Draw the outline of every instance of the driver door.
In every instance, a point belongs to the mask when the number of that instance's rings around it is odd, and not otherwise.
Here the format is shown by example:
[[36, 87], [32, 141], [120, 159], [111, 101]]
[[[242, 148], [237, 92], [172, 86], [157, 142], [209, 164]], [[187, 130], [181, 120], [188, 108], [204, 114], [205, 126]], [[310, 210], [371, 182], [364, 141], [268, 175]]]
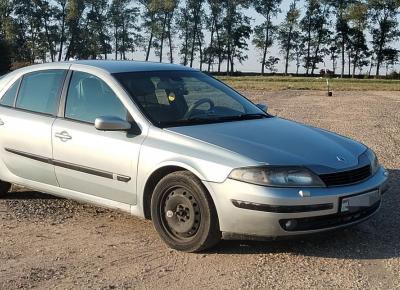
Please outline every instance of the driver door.
[[87, 72], [74, 71], [71, 78], [66, 99], [64, 118], [60, 118], [55, 121], [52, 130], [53, 154], [56, 175], [60, 187], [78, 192], [127, 204], [136, 204], [136, 176], [139, 151], [142, 138], [125, 132], [109, 132], [99, 131], [94, 127], [95, 118], [103, 116], [112, 116], [127, 120], [130, 115], [117, 96], [103, 80]]

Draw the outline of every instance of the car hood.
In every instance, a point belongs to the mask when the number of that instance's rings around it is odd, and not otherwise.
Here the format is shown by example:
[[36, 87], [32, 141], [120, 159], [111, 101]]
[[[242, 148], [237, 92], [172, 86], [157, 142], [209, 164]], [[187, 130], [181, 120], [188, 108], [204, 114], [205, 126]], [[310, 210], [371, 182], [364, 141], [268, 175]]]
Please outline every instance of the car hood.
[[213, 124], [189, 126], [169, 128], [167, 130], [192, 138], [215, 145], [252, 159], [258, 163], [263, 164], [289, 166], [306, 166], [319, 174], [323, 174], [356, 167], [359, 163], [359, 156], [367, 149], [364, 145], [345, 137], [320, 129], [304, 125], [291, 121], [275, 117], [274, 118]]

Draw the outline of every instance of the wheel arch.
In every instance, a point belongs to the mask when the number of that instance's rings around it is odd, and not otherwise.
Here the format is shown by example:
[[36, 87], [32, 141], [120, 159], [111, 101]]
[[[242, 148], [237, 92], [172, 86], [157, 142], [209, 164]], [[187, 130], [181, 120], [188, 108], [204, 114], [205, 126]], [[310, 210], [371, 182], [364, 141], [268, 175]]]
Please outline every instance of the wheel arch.
[[[143, 189], [143, 201], [142, 199], [144, 217], [147, 219], [151, 219], [151, 198], [154, 190], [159, 181], [165, 176], [174, 172], [181, 171], [187, 171], [197, 177], [201, 182], [205, 178], [196, 170], [190, 167], [185, 164], [177, 163], [172, 163], [170, 164], [165, 164], [161, 165], [151, 173], [147, 179]], [[208, 191], [207, 187], [204, 188]]]

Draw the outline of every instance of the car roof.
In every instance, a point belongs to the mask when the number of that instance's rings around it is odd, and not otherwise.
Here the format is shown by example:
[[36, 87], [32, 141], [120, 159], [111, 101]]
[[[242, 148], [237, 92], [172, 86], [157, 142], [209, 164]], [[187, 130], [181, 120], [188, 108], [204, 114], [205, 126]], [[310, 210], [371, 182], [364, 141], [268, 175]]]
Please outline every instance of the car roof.
[[[93, 67], [104, 70], [112, 74], [116, 73], [133, 72], [158, 71], [179, 70], [191, 71], [195, 71], [194, 69], [186, 67], [181, 65], [160, 63], [155, 62], [135, 61], [126, 61], [104, 60], [76, 60], [71, 61], [60, 62], [64, 64], [77, 65], [83, 65]], [[46, 66], [56, 65], [58, 63], [45, 63]]]
[[21, 74], [32, 72], [39, 70], [52, 69], [67, 69], [71, 67], [73, 69], [75, 64], [76, 67], [83, 66], [89, 67], [105, 71], [111, 74], [119, 73], [134, 72], [162, 71], [198, 71], [198, 70], [181, 65], [161, 63], [156, 62], [134, 61], [126, 61], [104, 60], [72, 60], [70, 61], [58, 62], [38, 64], [32, 65], [15, 70], [14, 72], [7, 75], [3, 76], [2, 81], [14, 73], [18, 74], [23, 73]]
[[192, 69], [181, 65], [160, 63], [155, 62], [135, 61], [123, 61], [93, 60], [81, 61], [77, 61], [71, 61], [70, 64], [78, 64], [91, 66], [99, 68], [107, 71], [110, 73], [135, 72], [148, 71], [178, 70], [194, 70]]

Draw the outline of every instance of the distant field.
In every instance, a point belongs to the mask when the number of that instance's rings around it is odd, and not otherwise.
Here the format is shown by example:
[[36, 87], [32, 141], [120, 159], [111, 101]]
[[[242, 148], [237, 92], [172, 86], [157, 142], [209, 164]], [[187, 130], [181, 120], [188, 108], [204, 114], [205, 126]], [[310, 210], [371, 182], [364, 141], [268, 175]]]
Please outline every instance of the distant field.
[[[235, 77], [228, 77], [220, 76], [219, 79], [239, 90], [266, 90], [270, 91], [289, 90], [326, 90], [327, 86], [326, 79], [320, 78], [288, 77], [265, 77], [257, 76]], [[367, 80], [353, 79], [330, 79], [330, 84], [333, 91], [400, 91], [400, 80], [377, 80], [371, 79]]]

